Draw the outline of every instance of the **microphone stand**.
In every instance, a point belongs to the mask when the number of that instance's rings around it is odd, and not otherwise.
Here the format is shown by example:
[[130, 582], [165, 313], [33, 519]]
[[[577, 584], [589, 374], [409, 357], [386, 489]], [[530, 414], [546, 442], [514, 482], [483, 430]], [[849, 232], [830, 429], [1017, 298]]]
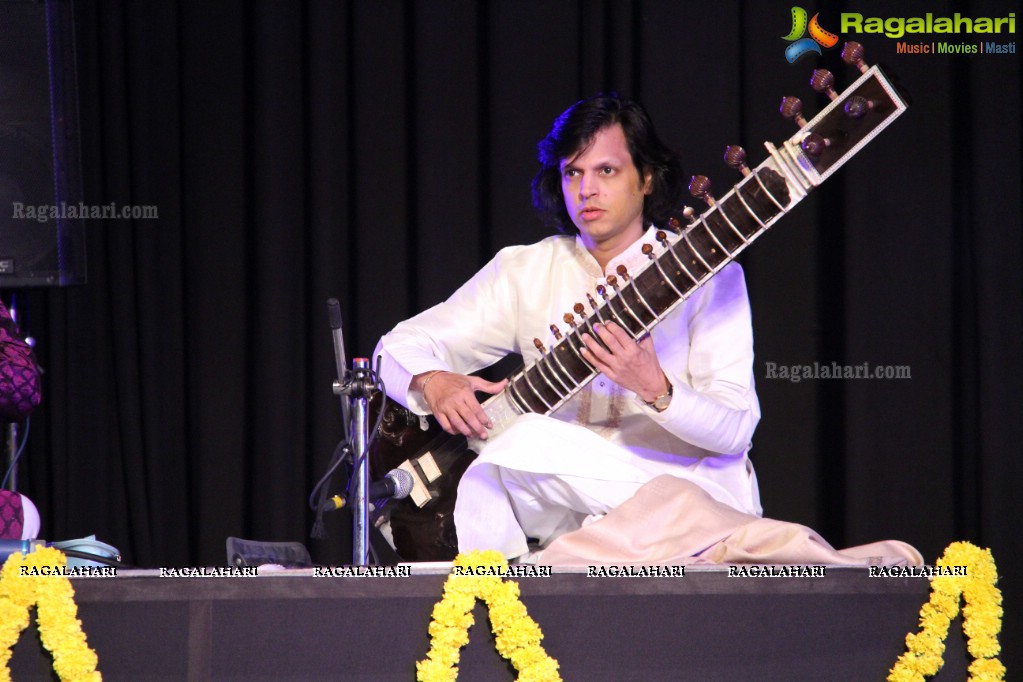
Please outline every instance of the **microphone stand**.
[[353, 467], [350, 494], [353, 522], [353, 565], [367, 565], [369, 549], [369, 466], [367, 449], [369, 442], [369, 400], [378, 382], [376, 374], [370, 367], [368, 358], [354, 358], [350, 374], [346, 368], [344, 345], [341, 330], [341, 318], [339, 302], [332, 298], [327, 303], [335, 350], [338, 378], [333, 384], [333, 392], [340, 397], [345, 440], [353, 445]]
[[368, 403], [376, 384], [376, 376], [369, 366], [369, 359], [355, 357], [350, 381], [345, 385], [335, 384], [335, 391], [350, 403], [351, 419], [351, 429], [354, 463], [350, 492], [352, 503], [353, 565], [367, 565], [369, 548], [369, 466], [367, 449], [369, 442], [369, 416]]

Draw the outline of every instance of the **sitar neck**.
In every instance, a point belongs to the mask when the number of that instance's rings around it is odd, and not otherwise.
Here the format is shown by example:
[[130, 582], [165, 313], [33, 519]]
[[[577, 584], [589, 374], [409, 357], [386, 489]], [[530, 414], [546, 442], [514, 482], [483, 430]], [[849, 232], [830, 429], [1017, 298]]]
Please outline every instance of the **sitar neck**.
[[[585, 293], [589, 310], [580, 302], [563, 318], [567, 326], [564, 333], [553, 323], [550, 328], [556, 343], [548, 350], [538, 338], [534, 342], [540, 354], [537, 360], [514, 373], [499, 400], [488, 401], [488, 414], [500, 412], [549, 414], [557, 410], [597, 376], [598, 371], [583, 358], [581, 333], [588, 333], [597, 338], [592, 327], [613, 320], [639, 340], [757, 239], [905, 110], [907, 105], [878, 66], [867, 68], [862, 62], [862, 47], [853, 62], [860, 67], [861, 76], [840, 95], [832, 93], [832, 102], [809, 123], [801, 118], [802, 105], [794, 98], [783, 99], [783, 114], [799, 123], [800, 130], [779, 147], [765, 143], [770, 156], [754, 169], [745, 168], [745, 152], [735, 146], [726, 150], [726, 161], [743, 172], [743, 179], [717, 200], [709, 197], [709, 181], [698, 175], [690, 186], [691, 193], [707, 201], [709, 208], [683, 228], [675, 225], [675, 233], [654, 229], [654, 239], [642, 248], [648, 259], [642, 268], [630, 273], [622, 266], [592, 293]], [[829, 92], [832, 80], [827, 72], [816, 71], [811, 82], [816, 89], [822, 81]]]

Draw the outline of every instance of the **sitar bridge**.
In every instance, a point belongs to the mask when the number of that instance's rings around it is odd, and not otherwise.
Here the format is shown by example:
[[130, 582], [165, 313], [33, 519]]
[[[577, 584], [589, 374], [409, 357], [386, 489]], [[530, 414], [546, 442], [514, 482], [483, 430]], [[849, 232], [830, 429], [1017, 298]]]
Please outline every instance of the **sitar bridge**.
[[431, 452], [427, 451], [415, 458], [404, 461], [397, 467], [411, 473], [413, 480], [413, 487], [409, 497], [417, 507], [424, 508], [435, 496], [430, 486], [441, 477], [442, 472], [433, 457]]

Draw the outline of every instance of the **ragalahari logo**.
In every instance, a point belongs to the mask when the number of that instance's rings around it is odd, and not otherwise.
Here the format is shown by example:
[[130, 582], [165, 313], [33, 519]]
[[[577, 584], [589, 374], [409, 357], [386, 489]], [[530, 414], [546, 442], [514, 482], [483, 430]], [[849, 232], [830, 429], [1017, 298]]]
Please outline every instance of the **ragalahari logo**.
[[[814, 15], [807, 23], [807, 11], [800, 7], [792, 7], [792, 28], [789, 34], [782, 38], [792, 43], [785, 48], [785, 56], [789, 63], [794, 63], [801, 58], [812, 52], [822, 54], [821, 47], [830, 48], [835, 46], [839, 40], [838, 36], [822, 28], [818, 22], [819, 13]], [[808, 28], [810, 37], [802, 37]]]

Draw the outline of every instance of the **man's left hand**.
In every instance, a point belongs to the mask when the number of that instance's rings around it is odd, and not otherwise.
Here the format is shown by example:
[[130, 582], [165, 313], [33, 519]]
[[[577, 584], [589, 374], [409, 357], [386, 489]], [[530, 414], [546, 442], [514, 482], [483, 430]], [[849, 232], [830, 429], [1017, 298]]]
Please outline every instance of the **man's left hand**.
[[617, 384], [636, 393], [639, 398], [650, 403], [668, 390], [668, 381], [659, 363], [651, 336], [646, 336], [638, 343], [620, 326], [613, 321], [593, 326], [603, 346], [588, 333], [582, 333], [581, 338], [585, 346], [582, 350], [583, 357], [597, 369]]

